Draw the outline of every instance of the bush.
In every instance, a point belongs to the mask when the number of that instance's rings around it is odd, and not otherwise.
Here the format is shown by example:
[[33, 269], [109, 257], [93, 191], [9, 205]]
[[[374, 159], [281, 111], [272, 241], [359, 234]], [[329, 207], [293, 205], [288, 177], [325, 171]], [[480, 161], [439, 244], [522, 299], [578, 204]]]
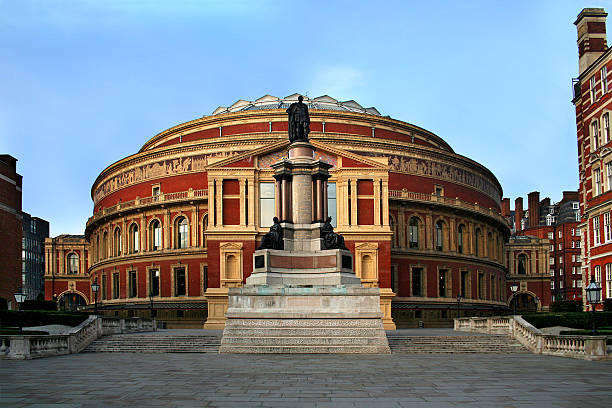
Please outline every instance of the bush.
[[551, 304], [551, 312], [582, 312], [582, 302], [574, 300], [559, 300], [561, 301], [556, 301]]
[[57, 305], [55, 301], [35, 300], [25, 300], [20, 306], [20, 310], [41, 310], [57, 311]]
[[[542, 313], [526, 314], [522, 316], [528, 322], [538, 328], [558, 326], [589, 330], [592, 326], [592, 312], [566, 312], [564, 313]], [[596, 312], [596, 323], [597, 327], [609, 326], [612, 325], [612, 312]]]
[[608, 312], [612, 312], [612, 298], [608, 298], [604, 300], [603, 305], [604, 311]]
[[0, 327], [14, 327], [19, 326], [20, 322], [23, 327], [51, 325], [52, 324], [64, 325], [73, 327], [78, 325], [88, 318], [88, 313], [73, 313], [45, 311], [12, 311], [4, 310], [0, 312]]

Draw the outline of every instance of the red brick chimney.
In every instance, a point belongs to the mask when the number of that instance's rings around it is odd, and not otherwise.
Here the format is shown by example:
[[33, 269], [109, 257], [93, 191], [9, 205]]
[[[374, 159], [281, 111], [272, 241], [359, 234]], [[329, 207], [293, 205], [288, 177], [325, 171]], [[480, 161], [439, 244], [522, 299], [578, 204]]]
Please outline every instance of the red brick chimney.
[[539, 225], [540, 207], [539, 192], [535, 191], [528, 194], [528, 203], [529, 223], [529, 227], [535, 227]]
[[580, 13], [574, 23], [577, 27], [579, 58], [579, 73], [582, 74], [601, 54], [607, 50], [606, 27], [606, 20], [607, 14], [603, 8], [584, 8]]
[[503, 198], [502, 200], [501, 211], [501, 215], [504, 217], [509, 217], [510, 215], [510, 199], [508, 198]]
[[563, 193], [563, 197], [562, 201], [579, 201], [579, 193], [576, 191], [564, 191]]
[[515, 215], [514, 213], [515, 221], [515, 228], [516, 232], [521, 231], [521, 220], [522, 219], [524, 215], [523, 206], [523, 199], [524, 198], [520, 197], [515, 199]]

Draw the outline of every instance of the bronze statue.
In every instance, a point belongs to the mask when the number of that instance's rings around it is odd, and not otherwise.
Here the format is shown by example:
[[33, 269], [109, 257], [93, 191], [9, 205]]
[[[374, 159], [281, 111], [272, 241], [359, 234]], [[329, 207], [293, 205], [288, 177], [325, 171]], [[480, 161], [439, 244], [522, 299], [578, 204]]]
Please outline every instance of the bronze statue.
[[259, 247], [256, 249], [273, 249], [282, 250], [284, 249], [283, 236], [283, 232], [278, 218], [274, 216], [273, 221], [273, 225], [270, 227], [270, 231], [264, 235], [261, 242]]
[[308, 142], [308, 135], [310, 131], [310, 126], [309, 128], [310, 121], [308, 109], [307, 105], [303, 103], [303, 96], [299, 95], [297, 103], [293, 103], [286, 111], [289, 116], [289, 122], [288, 127], [289, 139], [291, 143], [298, 141]]
[[338, 234], [333, 232], [333, 227], [331, 224], [332, 217], [327, 217], [323, 226], [321, 229], [321, 238], [323, 238], [322, 245], [322, 249], [347, 249], [344, 242], [344, 237]]

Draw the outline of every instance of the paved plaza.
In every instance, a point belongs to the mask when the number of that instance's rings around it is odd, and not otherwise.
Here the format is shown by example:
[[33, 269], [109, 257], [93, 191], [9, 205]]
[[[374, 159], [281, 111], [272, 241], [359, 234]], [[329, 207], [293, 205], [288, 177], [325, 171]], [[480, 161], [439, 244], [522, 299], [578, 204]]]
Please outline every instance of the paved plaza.
[[610, 407], [612, 399], [612, 361], [596, 362], [525, 354], [513, 355], [493, 354], [349, 355], [235, 355], [201, 354], [84, 353], [80, 354], [25, 361], [0, 360], [2, 379], [0, 405], [6, 407], [93, 407], [99, 406], [224, 407], [383, 407]]

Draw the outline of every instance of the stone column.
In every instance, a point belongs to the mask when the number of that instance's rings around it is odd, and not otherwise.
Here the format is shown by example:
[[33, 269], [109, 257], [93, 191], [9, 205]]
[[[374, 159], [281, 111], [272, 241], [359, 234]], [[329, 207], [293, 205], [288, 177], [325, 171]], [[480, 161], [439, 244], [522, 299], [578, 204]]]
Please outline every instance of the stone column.
[[218, 227], [223, 225], [223, 202], [222, 200], [223, 194], [222, 179], [216, 179], [216, 187], [215, 202], [217, 223]]
[[214, 180], [212, 177], [208, 179], [208, 228], [214, 227], [215, 223], [215, 187]]
[[275, 183], [275, 216], [281, 220], [285, 219], [283, 213], [284, 208], [284, 204], [283, 202], [284, 198], [282, 182], [281, 180], [277, 179]]
[[245, 180], [246, 179], [242, 178], [239, 181], [239, 195], [240, 221], [240, 225], [242, 226], [246, 226], [246, 213], [245, 211], [246, 207], [245, 184]]
[[357, 209], [357, 179], [355, 178], [350, 178], [351, 194], [351, 225], [355, 226], [358, 224]]
[[397, 231], [397, 241], [399, 248], [403, 248], [407, 247], [406, 238], [406, 222], [405, 218], [406, 216], [404, 208], [400, 206], [398, 210]]
[[291, 205], [290, 207], [291, 186], [289, 181], [287, 178], [283, 178], [281, 182], [282, 189], [281, 200], [281, 221], [291, 221]]
[[449, 241], [450, 239], [449, 247], [450, 251], [454, 251], [455, 252], [457, 251], [456, 232], [456, 219], [453, 215], [453, 217], [450, 217], [449, 228]]
[[373, 179], [374, 206], [374, 225], [381, 226], [381, 198], [380, 179]]
[[191, 210], [191, 233], [190, 246], [194, 247], [199, 245], [198, 239], [200, 230], [199, 225], [198, 219], [199, 213], [199, 204], [193, 204]]
[[145, 251], [145, 242], [146, 244], [145, 238], [146, 240], [145, 235], [147, 232], [146, 217], [144, 213], [142, 213], [141, 216], [141, 220], [139, 228], [139, 252], [141, 252]]
[[328, 216], [328, 185], [327, 180], [324, 180], [323, 183], [323, 220], [326, 220]]
[[60, 274], [64, 274], [65, 272], [65, 264], [64, 249], [63, 245], [58, 249], [59, 263], [59, 269], [58, 273]]
[[163, 231], [164, 235], [163, 240], [163, 249], [167, 249], [171, 248], [171, 235], [170, 214], [170, 210], [168, 209], [167, 208], [164, 214], [164, 224]]
[[382, 220], [383, 226], [389, 226], [389, 196], [388, 179], [382, 179], [382, 189], [381, 193], [382, 199]]
[[255, 185], [254, 178], [248, 178], [248, 219], [247, 224], [250, 226], [254, 226], [256, 217], [255, 216], [255, 203], [256, 199], [255, 192]]
[[313, 192], [312, 185], [312, 176], [309, 174], [294, 174], [292, 182], [292, 203], [295, 203], [292, 207], [292, 222], [298, 224], [310, 224], [312, 220], [312, 196]]
[[323, 184], [321, 179], [317, 177], [316, 182], [316, 220], [322, 221], [323, 219], [324, 206], [323, 201]]

